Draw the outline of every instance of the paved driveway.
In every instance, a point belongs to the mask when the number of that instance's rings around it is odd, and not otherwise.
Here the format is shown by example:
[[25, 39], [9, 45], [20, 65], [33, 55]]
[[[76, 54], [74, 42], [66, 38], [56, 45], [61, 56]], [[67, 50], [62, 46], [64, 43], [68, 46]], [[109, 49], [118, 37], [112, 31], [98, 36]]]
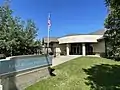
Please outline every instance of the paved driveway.
[[73, 55], [69, 56], [60, 56], [53, 58], [52, 62], [52, 66], [55, 66], [68, 61], [78, 57], [80, 57], [80, 55]]

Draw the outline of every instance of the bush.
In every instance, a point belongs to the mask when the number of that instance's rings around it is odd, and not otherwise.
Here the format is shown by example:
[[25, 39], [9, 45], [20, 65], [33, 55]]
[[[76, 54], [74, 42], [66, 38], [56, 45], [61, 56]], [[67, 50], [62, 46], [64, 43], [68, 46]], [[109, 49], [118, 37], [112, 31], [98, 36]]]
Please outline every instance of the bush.
[[7, 57], [3, 54], [0, 54], [0, 59], [5, 59]]
[[106, 54], [104, 53], [100, 53], [100, 57], [106, 58]]

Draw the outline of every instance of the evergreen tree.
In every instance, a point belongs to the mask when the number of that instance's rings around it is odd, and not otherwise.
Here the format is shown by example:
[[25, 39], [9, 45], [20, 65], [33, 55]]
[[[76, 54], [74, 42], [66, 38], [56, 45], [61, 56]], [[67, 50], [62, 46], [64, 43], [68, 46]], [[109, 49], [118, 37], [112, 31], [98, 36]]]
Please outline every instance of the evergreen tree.
[[108, 8], [109, 12], [107, 17], [105, 21], [105, 25], [106, 31], [104, 35], [106, 44], [106, 53], [108, 58], [117, 59], [119, 59], [120, 57], [120, 0], [105, 0], [106, 6]]
[[35, 40], [35, 39], [37, 35], [37, 30], [38, 30], [35, 24], [32, 20], [28, 20], [26, 21], [20, 20], [22, 19], [18, 17], [14, 17], [12, 16], [13, 12], [10, 8], [9, 6], [9, 2], [7, 0], [4, 5], [0, 6], [0, 52], [1, 54], [5, 54], [6, 56], [15, 55], [22, 55], [33, 54], [36, 49], [36, 48], [40, 47], [40, 43], [38, 46], [38, 42], [40, 42]]

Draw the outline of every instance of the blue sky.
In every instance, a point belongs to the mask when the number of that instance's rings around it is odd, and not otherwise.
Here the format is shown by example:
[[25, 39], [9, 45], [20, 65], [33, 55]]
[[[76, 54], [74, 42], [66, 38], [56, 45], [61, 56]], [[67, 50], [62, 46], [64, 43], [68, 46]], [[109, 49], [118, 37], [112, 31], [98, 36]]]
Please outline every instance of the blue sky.
[[[102, 28], [104, 28], [104, 20], [107, 14], [105, 5], [104, 4], [104, 0], [11, 0], [11, 8], [13, 9], [14, 13], [14, 15], [19, 16], [24, 20], [30, 19], [34, 20], [36, 24], [39, 29], [37, 38], [39, 38], [47, 36], [47, 18], [49, 11], [51, 14], [51, 22], [52, 24], [50, 32], [50, 36], [53, 37], [57, 37], [62, 36], [67, 34], [86, 33], [87, 33], [98, 30]], [[1, 5], [2, 4], [4, 0], [0, 0]]]

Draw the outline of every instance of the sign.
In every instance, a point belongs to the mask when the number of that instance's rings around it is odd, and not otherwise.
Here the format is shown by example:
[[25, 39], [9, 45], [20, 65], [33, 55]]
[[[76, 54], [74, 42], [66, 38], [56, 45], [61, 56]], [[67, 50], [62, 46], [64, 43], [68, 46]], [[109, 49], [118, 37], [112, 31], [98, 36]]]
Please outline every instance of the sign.
[[32, 56], [14, 57], [9, 60], [4, 60], [0, 61], [0, 75], [2, 75], [9, 74], [9, 73], [22, 71], [35, 68], [40, 67], [47, 66], [52, 64], [52, 58], [48, 56], [44, 55], [35, 55], [33, 56], [32, 54]]

